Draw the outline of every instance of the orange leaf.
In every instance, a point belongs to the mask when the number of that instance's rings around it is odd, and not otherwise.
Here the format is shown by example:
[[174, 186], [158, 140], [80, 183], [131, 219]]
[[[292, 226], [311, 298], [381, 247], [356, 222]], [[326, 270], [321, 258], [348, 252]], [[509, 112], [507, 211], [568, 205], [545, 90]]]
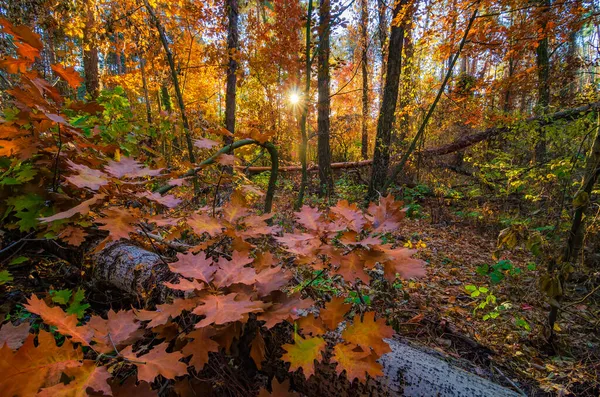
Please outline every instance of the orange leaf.
[[344, 303], [345, 298], [341, 297], [334, 297], [331, 301], [326, 304], [324, 309], [320, 310], [319, 315], [325, 325], [330, 330], [335, 330], [343, 319], [352, 306], [351, 304]]
[[360, 315], [355, 315], [353, 324], [347, 327], [342, 334], [342, 338], [349, 342], [359, 345], [366, 350], [370, 347], [379, 355], [387, 353], [391, 351], [391, 347], [382, 339], [392, 337], [394, 333], [393, 329], [385, 324], [385, 320], [381, 318], [376, 321], [374, 320], [375, 312], [368, 312], [364, 314], [363, 322], [360, 321]]
[[42, 397], [88, 397], [88, 389], [104, 395], [112, 395], [112, 390], [107, 382], [111, 375], [105, 367], [98, 367], [95, 361], [91, 360], [84, 360], [82, 366], [69, 368], [65, 369], [64, 373], [69, 377], [74, 377], [68, 384], [61, 383], [51, 387], [42, 389], [37, 396]]
[[264, 340], [259, 330], [256, 334], [255, 338], [251, 343], [250, 355], [259, 370], [261, 369], [262, 363], [265, 359], [266, 355], [266, 348]]
[[361, 381], [366, 381], [366, 374], [368, 374], [372, 377], [383, 376], [382, 365], [377, 362], [378, 356], [373, 352], [365, 351], [361, 348], [355, 345], [347, 344], [338, 344], [334, 347], [332, 360], [338, 363], [336, 370], [339, 376], [345, 369], [348, 381], [353, 381], [356, 377]]
[[30, 334], [16, 353], [12, 352], [8, 346], [4, 345], [0, 350], [0, 371], [2, 375], [0, 379], [0, 388], [3, 396], [35, 396], [40, 388], [52, 386], [59, 382], [62, 372], [68, 368], [80, 367], [83, 355], [80, 349], [75, 350], [68, 339], [61, 347], [57, 347], [53, 334], [40, 330], [38, 337], [38, 347], [34, 346], [34, 335]]
[[61, 212], [51, 216], [39, 218], [42, 223], [46, 223], [51, 222], [57, 220], [66, 219], [78, 214], [86, 215], [90, 211], [90, 207], [95, 204], [99, 201], [103, 200], [107, 196], [103, 194], [96, 194], [90, 199], [85, 201], [69, 210]]
[[64, 67], [60, 64], [51, 65], [52, 70], [60, 77], [67, 82], [68, 85], [75, 89], [79, 87], [83, 81], [83, 79], [79, 73], [72, 67]]
[[212, 281], [214, 273], [218, 269], [214, 266], [212, 266], [213, 260], [201, 254], [197, 255], [178, 253], [177, 256], [177, 261], [169, 265], [170, 270], [183, 276], [189, 278], [198, 279], [208, 284]]
[[192, 358], [189, 363], [198, 371], [201, 371], [209, 359], [209, 352], [219, 352], [219, 344], [210, 338], [215, 335], [215, 330], [211, 327], [203, 327], [195, 330], [186, 335], [187, 339], [194, 339], [186, 344], [182, 350], [184, 356], [192, 355]]
[[140, 325], [133, 311], [123, 311], [115, 312], [111, 309], [107, 314], [106, 320], [98, 316], [92, 316], [87, 325], [94, 331], [93, 340], [100, 345], [94, 348], [106, 353], [133, 343], [143, 335], [139, 331]]
[[121, 353], [126, 359], [133, 360], [138, 369], [138, 379], [150, 383], [158, 376], [161, 375], [167, 379], [173, 379], [177, 376], [182, 376], [187, 374], [187, 365], [179, 360], [184, 357], [182, 353], [178, 351], [170, 353], [166, 352], [169, 343], [163, 343], [156, 346], [148, 353], [139, 357], [134, 354], [131, 346], [127, 346]]
[[178, 316], [184, 311], [189, 311], [199, 304], [194, 299], [176, 299], [172, 302], [174, 303], [157, 305], [155, 310], [141, 310], [135, 312], [137, 318], [141, 321], [150, 321], [147, 327], [154, 327], [160, 325], [166, 324], [169, 320]]
[[219, 220], [206, 214], [194, 214], [186, 220], [187, 223], [193, 230], [198, 236], [202, 236], [202, 234], [206, 232], [212, 237], [221, 232], [224, 227]]
[[227, 295], [221, 296], [210, 295], [202, 300], [204, 304], [195, 308], [193, 311], [194, 314], [207, 316], [207, 317], [196, 324], [196, 328], [201, 328], [214, 323], [218, 325], [225, 324], [229, 322], [238, 321], [246, 322], [248, 313], [253, 313], [262, 312], [268, 305], [261, 301], [256, 301], [244, 300], [236, 301], [237, 293], [232, 293]]
[[46, 324], [56, 327], [58, 332], [64, 335], [71, 336], [73, 341], [82, 343], [84, 345], [88, 346], [92, 338], [92, 332], [90, 328], [86, 326], [77, 327], [78, 320], [75, 314], [68, 315], [59, 307], [49, 307], [43, 300], [39, 299], [34, 295], [32, 295], [24, 306], [29, 312], [39, 315]]
[[282, 358], [285, 362], [291, 362], [290, 372], [293, 372], [302, 367], [304, 375], [307, 379], [314, 374], [315, 366], [314, 361], [319, 359], [326, 346], [326, 342], [323, 338], [317, 337], [306, 339], [302, 338], [296, 334], [294, 344], [286, 344], [281, 347], [286, 351]]

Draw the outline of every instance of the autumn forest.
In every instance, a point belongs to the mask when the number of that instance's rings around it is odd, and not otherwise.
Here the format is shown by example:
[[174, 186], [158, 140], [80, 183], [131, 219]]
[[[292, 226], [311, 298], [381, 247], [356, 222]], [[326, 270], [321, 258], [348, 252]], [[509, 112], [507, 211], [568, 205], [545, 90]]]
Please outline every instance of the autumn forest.
[[596, 396], [600, 395], [600, 83], [600, 1], [589, 0], [0, 0], [0, 374], [0, 396], [164, 396]]

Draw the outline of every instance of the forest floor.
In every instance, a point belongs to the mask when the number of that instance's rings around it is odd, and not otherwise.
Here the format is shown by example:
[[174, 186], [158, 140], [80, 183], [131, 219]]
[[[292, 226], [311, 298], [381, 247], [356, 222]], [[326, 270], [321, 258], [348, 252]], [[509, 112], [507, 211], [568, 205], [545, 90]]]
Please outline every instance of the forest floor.
[[[416, 245], [420, 240], [427, 246], [419, 249], [418, 256], [427, 261], [427, 276], [416, 281], [406, 283], [401, 287], [407, 299], [397, 307], [392, 315], [402, 337], [430, 347], [454, 358], [467, 360], [466, 370], [474, 364], [487, 370], [479, 374], [504, 385], [531, 395], [546, 392], [552, 395], [597, 395], [600, 378], [600, 335], [594, 313], [599, 313], [600, 301], [591, 299], [571, 306], [569, 311], [561, 313], [555, 332], [554, 343], [548, 344], [547, 316], [550, 306], [537, 285], [543, 270], [526, 251], [518, 249], [504, 253], [500, 260], [509, 260], [513, 269], [521, 269], [518, 274], [510, 275], [511, 271], [504, 271], [505, 278], [494, 286], [489, 276], [480, 274], [482, 265], [498, 263], [492, 258], [496, 248], [497, 226], [466, 222], [457, 217], [448, 216], [443, 222], [434, 224], [430, 219], [406, 219], [398, 233], [398, 239]], [[574, 290], [570, 289], [567, 295], [572, 302], [577, 302], [589, 292], [583, 284]], [[479, 296], [472, 297], [468, 286], [484, 287]], [[484, 309], [476, 308], [488, 298], [489, 302]], [[497, 317], [484, 319], [484, 315], [497, 312]], [[426, 214], [428, 206], [424, 204]]]
[[[402, 339], [437, 351], [454, 359], [453, 363], [511, 389], [531, 395], [598, 395], [600, 380], [600, 338], [597, 315], [600, 311], [600, 300], [596, 295], [576, 304], [587, 295], [597, 281], [587, 280], [567, 289], [567, 310], [561, 313], [552, 344], [548, 343], [547, 319], [549, 304], [537, 285], [544, 268], [526, 250], [517, 249], [503, 253], [499, 260], [493, 260], [499, 228], [498, 224], [486, 224], [484, 220], [469, 220], [449, 212], [439, 217], [439, 202], [422, 200], [421, 219], [406, 219], [393, 237], [398, 244], [416, 248], [418, 257], [426, 261], [427, 274], [423, 278], [398, 284], [392, 291], [373, 290], [372, 301], [375, 309], [387, 317]], [[10, 290], [4, 291], [0, 314], [20, 317], [18, 306], [32, 292], [75, 287], [83, 283], [85, 272], [40, 250], [33, 266], [15, 267], [15, 281]], [[495, 284], [481, 270], [483, 265], [493, 265], [500, 260], [510, 261], [511, 269], [503, 271], [504, 279]], [[277, 218], [284, 219], [293, 217], [289, 196], [276, 197]], [[89, 291], [87, 299], [95, 312], [113, 305], [95, 300], [95, 292]], [[487, 301], [485, 308], [476, 308]]]

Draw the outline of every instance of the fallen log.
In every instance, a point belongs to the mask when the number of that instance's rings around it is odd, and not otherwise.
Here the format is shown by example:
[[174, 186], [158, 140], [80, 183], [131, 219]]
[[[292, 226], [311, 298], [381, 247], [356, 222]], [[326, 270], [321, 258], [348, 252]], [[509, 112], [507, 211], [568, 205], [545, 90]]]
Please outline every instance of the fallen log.
[[179, 277], [170, 271], [164, 259], [157, 254], [146, 250], [127, 241], [110, 244], [93, 257], [94, 262], [93, 279], [95, 283], [103, 284], [116, 289], [135, 298], [140, 302], [164, 302], [168, 291], [163, 282], [170, 282], [175, 280]]
[[[439, 156], [453, 153], [467, 148], [482, 141], [501, 135], [510, 131], [511, 126], [501, 126], [497, 127], [491, 127], [473, 134], [460, 137], [451, 143], [432, 148], [428, 148], [418, 152], [425, 157]], [[576, 119], [583, 114], [586, 114], [592, 111], [600, 110], [600, 102], [593, 103], [547, 115], [531, 117], [524, 120], [525, 123], [531, 123], [536, 122], [543, 126], [548, 125], [561, 120], [572, 120]], [[364, 167], [372, 165], [372, 160], [366, 160], [354, 162], [340, 162], [331, 164], [332, 169], [348, 169]], [[245, 167], [239, 166], [238, 169], [246, 171], [253, 174], [269, 171], [271, 167]], [[301, 166], [285, 166], [279, 168], [279, 172], [298, 172], [302, 170]], [[308, 172], [314, 172], [318, 171], [318, 166], [310, 166]]]

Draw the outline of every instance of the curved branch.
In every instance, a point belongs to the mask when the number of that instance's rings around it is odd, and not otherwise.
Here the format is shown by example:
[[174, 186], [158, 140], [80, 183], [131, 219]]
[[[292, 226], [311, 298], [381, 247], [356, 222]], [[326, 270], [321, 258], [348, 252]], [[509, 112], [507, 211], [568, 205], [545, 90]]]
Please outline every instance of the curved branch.
[[[220, 155], [230, 153], [231, 151], [241, 147], [253, 144], [263, 147], [269, 152], [271, 159], [271, 174], [269, 180], [268, 188], [266, 193], [264, 211], [266, 213], [270, 213], [272, 209], [272, 205], [278, 174], [279, 167], [278, 160], [278, 153], [275, 145], [269, 142], [261, 143], [253, 139], [248, 138], [237, 141], [225, 146], [211, 156], [200, 163], [198, 167], [188, 170], [182, 177], [190, 177], [194, 176], [207, 165], [213, 164]], [[155, 191], [163, 195], [172, 189], [177, 185], [164, 185]]]

